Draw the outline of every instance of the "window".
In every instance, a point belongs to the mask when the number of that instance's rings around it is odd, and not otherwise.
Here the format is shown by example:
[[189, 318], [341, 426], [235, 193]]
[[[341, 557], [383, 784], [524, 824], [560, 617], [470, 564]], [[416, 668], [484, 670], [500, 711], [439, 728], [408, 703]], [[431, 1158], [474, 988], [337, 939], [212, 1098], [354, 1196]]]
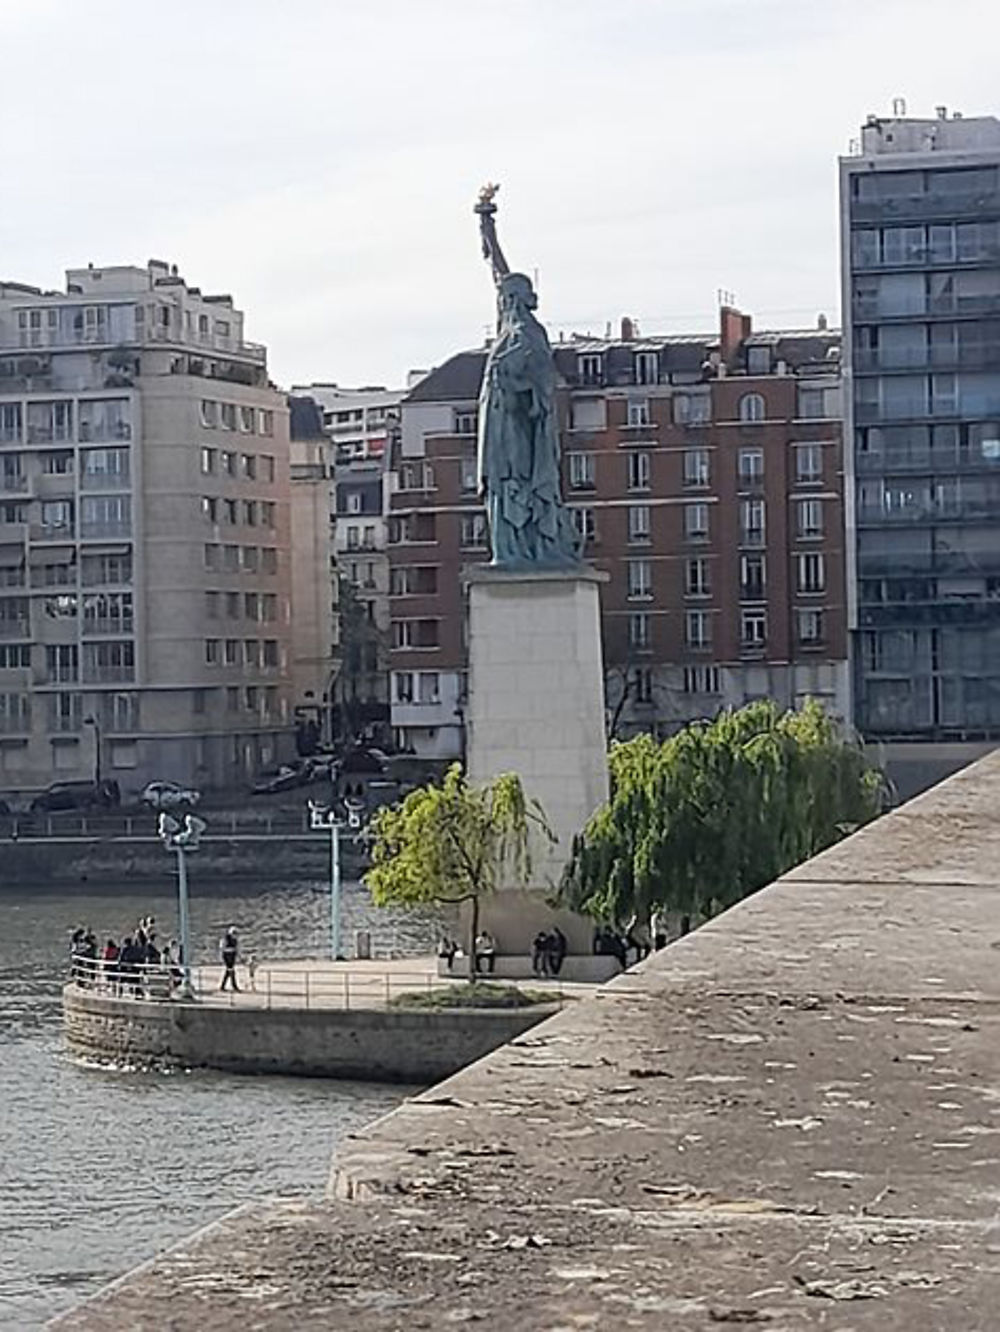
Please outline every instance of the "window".
[[575, 507], [571, 510], [575, 528], [579, 536], [585, 541], [596, 541], [596, 526], [595, 513], [592, 508], [580, 507]]
[[687, 694], [721, 694], [719, 667], [712, 665], [685, 667], [683, 673], [683, 692]]
[[279, 664], [279, 648], [278, 641], [274, 639], [265, 639], [262, 645], [262, 664], [265, 669], [276, 668]]
[[235, 573], [239, 571], [240, 561], [240, 549], [238, 545], [234, 544], [227, 544], [222, 547], [223, 561], [223, 568], [225, 572], [231, 573]]
[[74, 468], [74, 460], [72, 450], [60, 450], [58, 451], [47, 451], [42, 454], [42, 470], [45, 475], [67, 476], [73, 474]]
[[244, 524], [248, 526], [255, 526], [257, 522], [257, 502], [253, 500], [244, 500], [242, 506]]
[[273, 436], [274, 420], [274, 414], [272, 410], [264, 409], [260, 409], [258, 416], [258, 432], [263, 436], [269, 437]]
[[215, 619], [219, 618], [219, 613], [220, 593], [217, 591], [206, 591], [205, 596], [205, 609], [207, 618]]
[[254, 455], [244, 453], [240, 455], [240, 461], [242, 476], [248, 480], [255, 480], [257, 475], [257, 461]]
[[78, 410], [79, 438], [81, 442], [95, 442], [131, 439], [131, 413], [129, 400], [124, 399], [86, 400], [80, 402]]
[[218, 500], [214, 497], [203, 496], [201, 499], [201, 513], [204, 520], [212, 524], [216, 524], [218, 520]]
[[221, 450], [220, 457], [221, 470], [227, 475], [234, 478], [237, 476], [237, 454], [231, 450]]
[[[60, 441], [69, 441], [73, 440], [72, 425], [72, 408], [70, 402], [28, 402], [26, 416], [27, 440], [28, 444], [42, 444]], [[18, 428], [13, 438], [18, 438], [20, 433]], [[18, 415], [21, 406], [11, 405], [16, 406]], [[19, 414], [15, 419], [19, 422]]]
[[242, 432], [247, 433], [252, 433], [254, 429], [255, 411], [252, 406], [242, 405], [239, 408], [239, 427]]
[[358, 550], [360, 546], [360, 529], [358, 525], [353, 524], [347, 527], [347, 550]]
[[709, 612], [699, 610], [685, 612], [685, 642], [688, 647], [694, 649], [705, 649], [711, 647], [711, 621]]
[[642, 544], [650, 541], [650, 509], [648, 505], [629, 505], [628, 510], [628, 541], [632, 544]]
[[477, 512], [470, 514], [463, 514], [461, 520], [461, 547], [467, 549], [486, 548], [488, 543], [486, 514]]
[[812, 552], [797, 556], [798, 574], [798, 589], [800, 593], [822, 593], [825, 589], [825, 561], [822, 553]]
[[634, 376], [636, 384], [656, 384], [659, 379], [659, 373], [658, 354], [654, 351], [643, 351], [634, 353]]
[[239, 510], [238, 500], [227, 498], [222, 501], [222, 509], [224, 521], [229, 525], [236, 525], [238, 522]]
[[579, 355], [578, 360], [578, 374], [579, 382], [584, 385], [599, 385], [603, 382], [602, 363], [602, 355], [597, 353]]
[[751, 375], [765, 375], [771, 372], [771, 348], [767, 345], [761, 346], [748, 346], [747, 351], [747, 372]]
[[84, 586], [129, 585], [132, 580], [132, 558], [130, 553], [115, 554], [83, 555], [81, 570], [81, 580]]
[[255, 669], [260, 666], [261, 656], [261, 645], [259, 641], [255, 639], [245, 639], [243, 642], [243, 663], [245, 667]]
[[458, 409], [454, 411], [453, 422], [453, 430], [456, 435], [477, 435], [477, 411], [465, 409]]
[[405, 704], [411, 704], [414, 700], [414, 672], [399, 671], [394, 673], [393, 677], [394, 683], [394, 699], [396, 703]]
[[603, 397], [573, 397], [570, 406], [570, 430], [598, 432], [606, 429], [606, 404]]
[[129, 495], [101, 495], [99, 496], [84, 496], [81, 500], [81, 537], [127, 536], [131, 531], [131, 501]]
[[743, 545], [763, 545], [765, 540], [765, 504], [764, 499], [743, 499], [740, 504], [740, 540]]
[[235, 404], [229, 403], [221, 403], [219, 406], [219, 418], [220, 424], [223, 429], [232, 431], [237, 428], [237, 417]]
[[648, 599], [652, 597], [651, 578], [651, 563], [647, 560], [629, 560], [627, 564], [628, 574], [628, 598], [633, 599]]
[[439, 622], [435, 619], [398, 620], [393, 622], [393, 647], [399, 649], [436, 648], [439, 644]]
[[237, 619], [240, 615], [240, 594], [236, 591], [229, 591], [225, 592], [226, 613], [227, 618], [232, 619]]
[[695, 558], [686, 560], [685, 567], [685, 595], [696, 597], [704, 597], [710, 595], [710, 571], [709, 560], [702, 558]]
[[275, 482], [276, 472], [276, 463], [273, 455], [259, 455], [260, 470], [264, 480], [270, 483]]
[[815, 499], [799, 500], [797, 504], [798, 514], [798, 535], [803, 538], [822, 538], [824, 528], [822, 501]]
[[227, 639], [224, 643], [224, 662], [226, 666], [235, 666], [239, 663], [240, 651], [240, 647], [239, 640], [233, 639]]
[[241, 547], [241, 567], [244, 572], [257, 572], [258, 566], [258, 547], [251, 545]]
[[460, 482], [461, 490], [466, 493], [475, 493], [478, 488], [478, 466], [476, 458], [461, 458], [460, 471]]
[[637, 667], [634, 672], [632, 679], [633, 695], [636, 702], [642, 704], [651, 704], [654, 700], [653, 673], [650, 667]]
[[0, 733], [8, 733], [22, 731], [31, 731], [31, 717], [30, 696], [26, 694], [12, 693], [0, 693]]
[[709, 486], [710, 474], [710, 466], [708, 449], [690, 449], [684, 451], [683, 460], [683, 480], [685, 487], [703, 488]]
[[260, 502], [260, 521], [263, 526], [273, 529], [275, 525], [276, 513], [276, 506], [274, 501], [269, 501], [265, 500]]
[[822, 480], [822, 447], [818, 442], [794, 445], [796, 481], [800, 483], [814, 483]]
[[673, 396], [673, 419], [675, 424], [684, 425], [703, 425], [709, 422], [711, 414], [711, 402], [708, 393], [696, 394], [678, 393]]
[[749, 393], [740, 397], [738, 405], [738, 416], [740, 421], [746, 423], [755, 423], [762, 422], [765, 418], [765, 401], [762, 395], [758, 393]]
[[701, 503], [684, 505], [684, 528], [686, 540], [697, 541], [707, 540], [709, 536], [709, 505]]
[[638, 451], [627, 454], [627, 486], [630, 491], [641, 491], [650, 489], [650, 456], [648, 452]]
[[7, 669], [25, 669], [30, 667], [30, 645], [26, 643], [22, 644], [8, 644], [0, 643], [0, 670]]
[[63, 693], [51, 697], [49, 703], [49, 729], [55, 732], [70, 733], [82, 730], [83, 711], [81, 695], [76, 693]]
[[218, 403], [208, 400], [202, 400], [200, 404], [200, 420], [203, 427], [208, 428], [215, 428], [218, 423]]
[[268, 575], [274, 575], [277, 571], [277, 550], [274, 548], [265, 547], [261, 549], [261, 572]]
[[752, 601], [764, 600], [766, 595], [766, 575], [765, 556], [758, 554], [740, 556], [740, 599]]
[[0, 441], [7, 442], [21, 442], [22, 436], [22, 416], [20, 403], [2, 403], [0, 407]]
[[226, 689], [226, 704], [227, 712], [234, 713], [239, 711], [240, 699], [240, 691], [238, 686], [228, 686]]
[[835, 387], [812, 387], [800, 386], [797, 390], [797, 418], [802, 419], [836, 419], [839, 414], [839, 389]]
[[763, 450], [758, 448], [744, 448], [739, 450], [738, 461], [738, 477], [741, 487], [758, 486], [763, 482], [764, 472], [764, 457]]
[[85, 489], [113, 489], [126, 488], [130, 481], [130, 452], [128, 447], [81, 449], [81, 486]]
[[741, 646], [748, 648], [761, 648], [765, 646], [767, 635], [767, 615], [765, 610], [741, 610]]
[[85, 634], [128, 634], [133, 631], [134, 621], [133, 596], [131, 592], [103, 592], [83, 596], [83, 625]]
[[243, 609], [245, 618], [256, 622], [260, 617], [260, 611], [258, 594], [254, 592], [246, 592], [244, 595], [244, 605]]
[[640, 651], [650, 649], [650, 616], [645, 611], [629, 615], [629, 642], [631, 648]]
[[74, 527], [73, 520], [73, 502], [69, 500], [42, 501], [40, 514], [41, 522], [41, 535], [46, 538], [57, 536], [72, 536]]
[[214, 448], [205, 446], [201, 450], [201, 470], [203, 475], [211, 475], [216, 472], [217, 450]]
[[423, 705], [435, 705], [440, 703], [440, 676], [438, 672], [420, 672], [418, 676], [418, 702]]
[[76, 645], [56, 645], [46, 647], [46, 678], [51, 683], [75, 683], [78, 678], [78, 649]]
[[362, 548], [366, 550], [371, 550], [375, 548], [375, 526], [372, 524], [365, 524], [362, 530]]
[[594, 454], [575, 452], [568, 455], [570, 489], [593, 489], [595, 482]]
[[626, 424], [627, 428], [647, 428], [651, 423], [650, 413], [648, 400], [631, 400], [627, 401]]
[[800, 609], [796, 613], [798, 636], [799, 642], [803, 645], [813, 645], [822, 643], [824, 636], [824, 615], [822, 611], [817, 609]]
[[277, 596], [273, 593], [263, 593], [261, 596], [261, 617], [264, 622], [274, 622], [277, 618]]

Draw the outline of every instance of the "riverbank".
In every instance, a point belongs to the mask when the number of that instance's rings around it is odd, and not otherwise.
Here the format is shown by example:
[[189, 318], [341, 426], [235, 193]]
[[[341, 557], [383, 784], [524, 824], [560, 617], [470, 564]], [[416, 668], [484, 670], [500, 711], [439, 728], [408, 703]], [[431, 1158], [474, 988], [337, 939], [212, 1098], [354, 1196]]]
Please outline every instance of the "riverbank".
[[985, 760], [792, 872], [760, 893], [351, 1139], [336, 1155], [329, 1203], [296, 1201], [244, 1210], [56, 1324], [64, 1332], [153, 1332], [165, 1307], [176, 1329], [317, 1329], [349, 1323], [356, 1332], [436, 1332], [448, 1325], [516, 1319], [523, 1332], [590, 1326], [699, 1332], [735, 1324], [912, 1332], [958, 1332], [995, 1326], [998, 1280], [995, 1175], [1000, 1075], [1000, 884], [1000, 753]]

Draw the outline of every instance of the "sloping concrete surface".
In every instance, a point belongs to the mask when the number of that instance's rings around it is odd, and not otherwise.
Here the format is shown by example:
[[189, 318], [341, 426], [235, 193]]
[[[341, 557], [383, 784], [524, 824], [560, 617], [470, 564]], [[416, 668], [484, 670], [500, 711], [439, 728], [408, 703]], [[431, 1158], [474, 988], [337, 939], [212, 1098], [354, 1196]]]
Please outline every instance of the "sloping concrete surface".
[[677, 1328], [692, 1332], [758, 1326], [769, 1331], [994, 1332], [1000, 1324], [1000, 752], [797, 870], [741, 906], [357, 1135], [339, 1151], [326, 1204], [284, 1203], [242, 1210], [54, 1324], [61, 1329], [336, 1329], [420, 1332], [481, 1324], [527, 1332]]

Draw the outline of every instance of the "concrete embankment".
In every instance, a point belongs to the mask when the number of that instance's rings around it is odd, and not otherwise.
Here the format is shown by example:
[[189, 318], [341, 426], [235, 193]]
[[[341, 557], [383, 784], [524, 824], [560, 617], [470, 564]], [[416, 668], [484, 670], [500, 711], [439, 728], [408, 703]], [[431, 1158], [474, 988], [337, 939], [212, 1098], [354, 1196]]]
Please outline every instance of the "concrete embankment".
[[520, 1332], [597, 1328], [712, 1332], [748, 1324], [782, 1332], [993, 1332], [1000, 1320], [1000, 757], [995, 754], [790, 874], [750, 900], [370, 1127], [338, 1152], [328, 1203], [287, 1202], [241, 1211], [55, 1324], [79, 1332], [161, 1329], [215, 1328], [435, 1332], [453, 1326], [517, 1323]]
[[244, 1073], [312, 1076], [428, 1085], [452, 1074], [529, 1029], [556, 1010], [547, 1006], [507, 1010], [426, 1010], [277, 1006], [272, 1008], [198, 1003], [157, 1002], [115, 997], [67, 985], [63, 994], [64, 1028], [68, 1046], [77, 1053], [117, 1062], [148, 1062]]

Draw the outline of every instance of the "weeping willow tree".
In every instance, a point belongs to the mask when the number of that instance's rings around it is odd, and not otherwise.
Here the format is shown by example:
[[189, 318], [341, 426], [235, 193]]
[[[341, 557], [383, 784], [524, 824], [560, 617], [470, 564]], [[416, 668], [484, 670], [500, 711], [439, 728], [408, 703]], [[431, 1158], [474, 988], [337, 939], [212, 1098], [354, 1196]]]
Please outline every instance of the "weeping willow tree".
[[479, 932], [479, 911], [481, 899], [501, 886], [526, 886], [531, 874], [531, 843], [533, 830], [549, 843], [555, 840], [540, 805], [526, 796], [518, 776], [506, 773], [479, 787], [468, 783], [458, 763], [451, 766], [442, 783], [413, 790], [399, 806], [379, 809], [371, 823], [372, 865], [365, 877], [375, 904], [410, 906], [471, 904], [467, 945], [471, 980], [475, 973], [475, 940]]
[[610, 798], [578, 836], [560, 888], [564, 903], [599, 919], [623, 922], [635, 914], [645, 918], [657, 907], [686, 917], [709, 916], [737, 902], [876, 816], [882, 806], [883, 777], [867, 766], [860, 746], [840, 733], [834, 721], [812, 700], [799, 711], [782, 713], [771, 701], [761, 701], [688, 727], [660, 745], [647, 735], [612, 747], [610, 758]]

